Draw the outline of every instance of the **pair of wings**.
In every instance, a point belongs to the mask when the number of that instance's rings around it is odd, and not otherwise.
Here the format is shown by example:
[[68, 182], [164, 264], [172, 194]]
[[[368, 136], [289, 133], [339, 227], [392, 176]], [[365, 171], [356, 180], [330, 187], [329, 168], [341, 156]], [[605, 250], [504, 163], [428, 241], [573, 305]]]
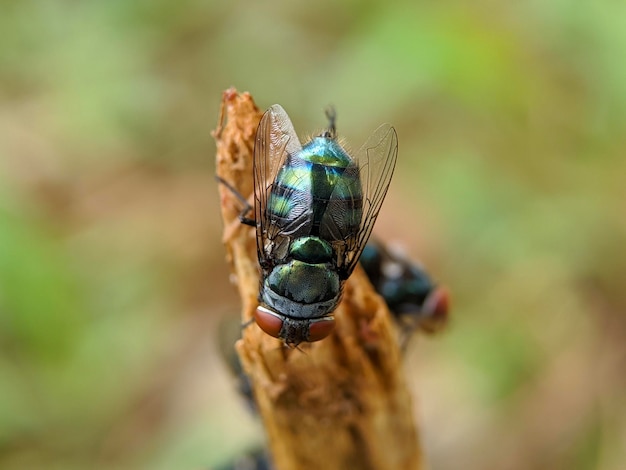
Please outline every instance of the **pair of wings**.
[[[289, 155], [294, 155], [301, 151], [302, 145], [285, 110], [279, 105], [272, 105], [263, 116], [257, 130], [254, 154], [254, 205], [257, 228], [257, 247], [261, 266], [273, 266], [273, 251], [284, 240], [279, 240], [281, 233], [271, 229], [267, 204], [270, 192], [278, 173]], [[338, 261], [344, 280], [352, 273], [367, 242], [387, 191], [396, 163], [398, 147], [396, 130], [388, 124], [383, 124], [374, 132], [356, 154], [352, 157], [357, 163], [363, 193], [362, 216], [356, 236], [343, 241], [336, 253], [343, 258]]]

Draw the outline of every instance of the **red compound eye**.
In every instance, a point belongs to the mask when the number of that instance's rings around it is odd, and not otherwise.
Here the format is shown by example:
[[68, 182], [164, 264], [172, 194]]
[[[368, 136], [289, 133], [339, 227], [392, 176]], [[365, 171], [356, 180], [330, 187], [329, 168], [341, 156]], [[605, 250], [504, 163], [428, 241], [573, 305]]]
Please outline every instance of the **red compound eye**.
[[434, 333], [444, 328], [448, 322], [450, 298], [449, 293], [446, 288], [438, 288], [430, 294], [425, 303], [423, 313], [427, 314], [420, 320], [419, 325], [421, 329], [428, 333]]
[[443, 318], [447, 318], [449, 310], [450, 298], [448, 290], [444, 288], [438, 288], [435, 294], [436, 298], [434, 310], [435, 315]]
[[259, 306], [254, 313], [254, 317], [258, 326], [265, 332], [271, 336], [278, 338], [280, 338], [280, 334], [283, 324], [283, 320], [274, 312], [264, 307]]
[[309, 328], [309, 332], [308, 336], [307, 341], [312, 342], [318, 341], [328, 336], [333, 330], [335, 326], [335, 320], [333, 316], [329, 316], [318, 320], [311, 321]]

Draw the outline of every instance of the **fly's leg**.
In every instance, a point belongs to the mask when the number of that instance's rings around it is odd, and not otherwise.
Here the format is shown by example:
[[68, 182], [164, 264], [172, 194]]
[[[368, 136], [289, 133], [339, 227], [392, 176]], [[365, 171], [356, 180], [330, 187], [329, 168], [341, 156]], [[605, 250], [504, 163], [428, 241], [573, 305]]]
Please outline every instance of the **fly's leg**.
[[225, 186], [241, 203], [243, 207], [238, 217], [242, 224], [251, 226], [256, 227], [256, 222], [254, 218], [247, 217], [248, 213], [252, 212], [253, 208], [243, 196], [243, 195], [236, 190], [233, 186], [221, 177], [216, 175], [217, 181]]
[[328, 129], [321, 135], [335, 140], [337, 135], [336, 130], [336, 109], [332, 106], [328, 106], [325, 111], [326, 116], [329, 122]]
[[241, 330], [243, 330], [249, 326], [255, 323], [255, 319], [253, 318], [252, 318], [247, 321], [241, 324]]

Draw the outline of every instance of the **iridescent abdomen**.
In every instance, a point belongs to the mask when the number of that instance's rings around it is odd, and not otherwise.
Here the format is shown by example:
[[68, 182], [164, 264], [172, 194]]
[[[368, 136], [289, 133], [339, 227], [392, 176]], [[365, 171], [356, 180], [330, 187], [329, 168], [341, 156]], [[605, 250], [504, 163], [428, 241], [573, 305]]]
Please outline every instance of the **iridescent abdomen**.
[[306, 236], [316, 236], [328, 241], [345, 240], [357, 234], [360, 225], [362, 213], [362, 189], [357, 165], [334, 139], [326, 137], [316, 137], [302, 148], [298, 154], [289, 156], [277, 176], [270, 193], [267, 208], [270, 220], [278, 227], [283, 235], [289, 235], [295, 238]]

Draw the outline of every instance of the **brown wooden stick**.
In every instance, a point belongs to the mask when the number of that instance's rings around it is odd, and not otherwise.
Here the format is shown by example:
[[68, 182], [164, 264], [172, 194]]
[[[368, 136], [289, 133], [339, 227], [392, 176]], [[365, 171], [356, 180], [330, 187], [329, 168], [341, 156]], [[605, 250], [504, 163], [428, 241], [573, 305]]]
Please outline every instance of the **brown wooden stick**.
[[[337, 327], [330, 337], [315, 343], [303, 343], [296, 349], [290, 349], [252, 324], [244, 328], [243, 337], [236, 345], [245, 371], [251, 379], [275, 466], [279, 469], [423, 469], [421, 451], [414, 423], [411, 398], [404, 379], [400, 353], [388, 310], [383, 300], [373, 290], [359, 266], [346, 284], [342, 301], [335, 313]], [[254, 136], [262, 114], [248, 93], [238, 94], [233, 88], [224, 92], [218, 128], [213, 132], [217, 145], [217, 174], [246, 196], [252, 193]], [[249, 322], [258, 303], [259, 276], [254, 229], [241, 224], [237, 218], [242, 206], [224, 185], [219, 186], [224, 227], [224, 242], [243, 303], [242, 322]]]

